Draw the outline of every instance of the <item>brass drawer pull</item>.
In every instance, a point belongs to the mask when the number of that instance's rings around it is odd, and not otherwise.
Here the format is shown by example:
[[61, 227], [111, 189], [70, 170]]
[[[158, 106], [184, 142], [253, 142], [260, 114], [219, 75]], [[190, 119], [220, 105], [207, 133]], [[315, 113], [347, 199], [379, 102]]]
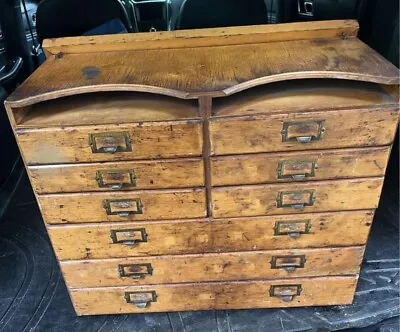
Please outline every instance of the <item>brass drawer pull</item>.
[[129, 217], [130, 215], [143, 214], [143, 205], [140, 198], [136, 199], [128, 199], [112, 200], [108, 200], [108, 199], [104, 201], [104, 207], [106, 211], [107, 215], [118, 215], [121, 217]]
[[157, 302], [157, 295], [155, 291], [149, 291], [147, 292], [125, 292], [125, 299], [128, 304], [132, 304], [136, 306], [137, 308], [142, 309], [148, 308], [153, 302]]
[[270, 291], [270, 296], [272, 297], [276, 297], [280, 299], [284, 302], [291, 302], [296, 296], [300, 296], [302, 291], [302, 286], [298, 284], [296, 285], [275, 285], [271, 286]]
[[103, 133], [89, 134], [89, 144], [91, 147], [93, 153], [108, 153], [113, 154], [117, 152], [128, 152], [132, 151], [132, 142], [128, 133], [121, 132], [123, 133]]
[[304, 268], [304, 267], [306, 260], [305, 255], [296, 255], [294, 256], [273, 256], [271, 262], [271, 269], [283, 269], [288, 272], [293, 272], [297, 269], [300, 268]]
[[123, 188], [131, 188], [136, 186], [136, 176], [133, 170], [104, 170], [96, 172], [96, 180], [98, 184], [99, 188], [108, 188], [114, 190], [119, 190]]
[[122, 244], [130, 247], [134, 247], [135, 246], [139, 243], [147, 242], [147, 238], [148, 236], [146, 232], [145, 228], [140, 228], [136, 229], [132, 229], [116, 230], [111, 230], [110, 235], [113, 244]]
[[297, 220], [293, 221], [278, 221], [275, 223], [274, 230], [274, 235], [277, 236], [284, 236], [286, 235], [293, 239], [297, 239], [303, 234], [310, 234], [311, 224], [310, 220]]
[[318, 168], [316, 161], [303, 160], [301, 161], [281, 161], [278, 163], [277, 176], [278, 179], [283, 179], [304, 180], [315, 176], [315, 172]]
[[119, 274], [121, 278], [125, 278], [126, 277], [134, 279], [143, 279], [147, 276], [151, 276], [153, 271], [151, 264], [147, 263], [143, 264], [132, 264], [124, 265], [120, 264], [118, 267]]
[[296, 142], [304, 144], [309, 143], [314, 141], [318, 141], [322, 139], [326, 131], [324, 124], [325, 120], [320, 120], [318, 121], [291, 122], [285, 122], [281, 131], [282, 137], [282, 142]]
[[282, 191], [278, 193], [277, 200], [277, 207], [282, 208], [289, 207], [296, 210], [303, 210], [307, 206], [313, 206], [314, 202], [315, 202], [316, 196], [315, 190], [304, 190], [302, 191]]

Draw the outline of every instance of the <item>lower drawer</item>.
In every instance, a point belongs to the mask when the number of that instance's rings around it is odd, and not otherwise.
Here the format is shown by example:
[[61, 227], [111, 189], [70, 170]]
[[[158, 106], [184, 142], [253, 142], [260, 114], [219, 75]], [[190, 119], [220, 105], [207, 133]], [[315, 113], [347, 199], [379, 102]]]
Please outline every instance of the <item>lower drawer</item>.
[[48, 226], [48, 231], [56, 254], [59, 260], [138, 257], [150, 255], [185, 254], [231, 252], [301, 248], [339, 247], [365, 245], [373, 216], [373, 211], [354, 211], [344, 212], [245, 218], [216, 220], [209, 222], [202, 220], [171, 221], [144, 223], [137, 222], [125, 223], [112, 223]]
[[352, 302], [357, 281], [357, 276], [348, 276], [346, 277], [333, 277], [289, 279], [283, 280], [236, 282], [212, 283], [197, 283], [149, 286], [70, 289], [70, 293], [77, 315], [117, 314], [128, 313], [159, 312], [223, 309], [278, 308], [285, 307], [318, 306], [351, 304]]
[[358, 274], [363, 254], [364, 247], [351, 247], [347, 248], [338, 248], [295, 250], [266, 251], [231, 253], [169, 256], [158, 256], [134, 258], [61, 262], [62, 271], [68, 286], [72, 288], [122, 286], [215, 281], [243, 280], [276, 279], [338, 275], [347, 275]]

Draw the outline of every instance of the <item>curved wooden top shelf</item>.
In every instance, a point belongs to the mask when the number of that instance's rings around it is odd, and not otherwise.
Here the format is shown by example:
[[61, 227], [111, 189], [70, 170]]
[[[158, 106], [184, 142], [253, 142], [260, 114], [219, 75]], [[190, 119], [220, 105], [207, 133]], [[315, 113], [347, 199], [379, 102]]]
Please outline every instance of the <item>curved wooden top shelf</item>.
[[[192, 99], [204, 96], [219, 97], [233, 94], [258, 85], [287, 80], [315, 78], [322, 78], [352, 80], [391, 85], [399, 83], [399, 72], [397, 68], [353, 35], [340, 33], [347, 38], [330, 37], [326, 34], [306, 33], [300, 40], [288, 40], [288, 35], [280, 41], [271, 41], [271, 33], [263, 40], [258, 38], [256, 43], [249, 43], [248, 39], [242, 44], [230, 43], [220, 35], [221, 44], [217, 44], [218, 38], [214, 36], [212, 46], [194, 46], [186, 41], [186, 47], [167, 47], [139, 49], [132, 47], [125, 50], [96, 52], [98, 45], [92, 43], [93, 50], [89, 45], [86, 52], [51, 54], [46, 62], [6, 100], [10, 106], [19, 107], [46, 100], [77, 94], [101, 91], [134, 91], [147, 92], [172, 96], [184, 99]], [[227, 28], [234, 31], [241, 28]], [[341, 30], [336, 28], [336, 34]], [[91, 43], [96, 38], [91, 37]]]

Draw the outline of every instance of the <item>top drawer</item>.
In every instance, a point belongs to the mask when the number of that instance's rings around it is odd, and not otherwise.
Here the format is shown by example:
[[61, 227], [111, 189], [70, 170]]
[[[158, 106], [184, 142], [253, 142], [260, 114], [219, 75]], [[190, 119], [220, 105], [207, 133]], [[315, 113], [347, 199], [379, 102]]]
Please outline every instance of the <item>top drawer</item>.
[[398, 115], [398, 110], [390, 109], [378, 110], [359, 110], [315, 112], [285, 114], [236, 117], [227, 117], [212, 120], [210, 124], [211, 148], [213, 155], [227, 155], [232, 154], [303, 150], [339, 148], [388, 145], [392, 142], [397, 127]]
[[187, 120], [181, 121], [143, 123], [116, 125], [110, 125], [58, 128], [34, 129], [17, 129], [16, 133], [25, 161], [27, 165], [86, 162], [111, 161], [145, 159], [168, 158], [190, 156], [199, 156], [202, 152], [202, 131], [201, 120]]

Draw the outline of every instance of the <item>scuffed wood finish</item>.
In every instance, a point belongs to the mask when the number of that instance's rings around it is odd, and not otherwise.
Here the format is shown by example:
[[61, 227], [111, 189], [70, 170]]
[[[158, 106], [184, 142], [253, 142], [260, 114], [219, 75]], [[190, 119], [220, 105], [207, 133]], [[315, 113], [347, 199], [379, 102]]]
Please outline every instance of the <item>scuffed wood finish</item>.
[[[211, 283], [200, 283], [169, 285], [137, 286], [136, 287], [71, 289], [70, 293], [74, 302], [75, 309], [79, 315], [126, 313], [160, 312], [173, 311], [237, 309], [266, 308], [333, 305], [340, 304], [348, 304], [352, 302], [358, 276], [349, 276], [347, 277], [307, 278], [301, 278], [293, 280], [286, 280]], [[150, 304], [149, 308], [141, 309], [125, 301], [125, 292], [145, 292], [147, 291], [155, 291], [157, 295], [157, 301]], [[279, 298], [270, 296], [271, 286], [284, 286], [287, 285], [301, 285], [302, 291], [300, 295], [295, 297], [291, 302], [284, 302]]]
[[21, 113], [21, 117], [17, 122], [17, 128], [32, 128], [58, 126], [71, 126], [94, 125], [124, 123], [158, 121], [169, 121], [174, 120], [199, 118], [196, 101], [191, 101], [179, 100], [169, 97], [151, 94], [128, 92], [105, 92], [103, 93], [94, 93], [67, 97], [36, 104], [16, 111]]
[[[332, 150], [306, 152], [278, 153], [235, 156], [213, 157], [211, 163], [212, 177], [212, 185], [217, 186], [255, 184], [283, 182], [319, 180], [329, 180], [345, 178], [354, 178], [380, 176], [384, 176], [390, 152], [390, 147]], [[307, 175], [304, 178], [295, 176]]]
[[[212, 154], [219, 155], [281, 151], [306, 150], [338, 148], [363, 147], [370, 146], [388, 145], [392, 143], [397, 128], [398, 118], [398, 109], [383, 109], [379, 110], [360, 110], [317, 112], [289, 114], [283, 114], [267, 116], [263, 115], [214, 119], [210, 120], [210, 130]], [[325, 129], [321, 138], [307, 143], [297, 142], [294, 137], [313, 135], [318, 136], [318, 129], [313, 125], [301, 132], [301, 125], [305, 123], [316, 123], [316, 121], [323, 121], [322, 125]], [[284, 123], [298, 128], [298, 132], [292, 135], [294, 141], [283, 142], [283, 135]]]
[[[110, 191], [111, 184], [125, 183], [119, 190], [148, 189], [177, 188], [199, 187], [204, 186], [204, 168], [202, 159], [179, 159], [175, 160], [140, 161], [132, 162], [102, 163], [29, 166], [28, 169], [32, 185], [37, 193], [41, 194], [46, 193], [69, 192], [102, 191]], [[104, 187], [99, 186], [97, 172], [115, 172], [115, 181], [109, 176], [109, 181], [103, 181]], [[130, 185], [129, 172], [133, 172], [135, 176], [135, 185]]]
[[[10, 106], [19, 107], [45, 100], [57, 98], [68, 95], [102, 91], [142, 91], [173, 96], [186, 99], [208, 96], [214, 97], [230, 95], [259, 85], [281, 81], [296, 79], [329, 78], [362, 81], [385, 84], [398, 84], [398, 69], [364, 43], [354, 37], [346, 40], [304, 40], [212, 47], [146, 50], [58, 55], [51, 57], [36, 70], [6, 101]], [[247, 61], [237, 61], [244, 58]]]
[[[125, 223], [108, 223], [84, 225], [58, 226], [48, 226], [48, 231], [56, 254], [59, 260], [137, 257], [151, 255], [211, 253], [265, 250], [312, 248], [343, 246], [358, 246], [366, 243], [373, 217], [373, 211], [355, 211], [353, 212], [342, 212], [246, 218], [215, 220], [211, 222], [205, 220], [188, 220], [175, 222], [169, 221], [146, 223], [137, 222]], [[147, 234], [147, 242], [141, 242], [132, 247], [122, 244], [113, 244], [110, 235], [112, 230], [126, 231], [144, 228]], [[277, 223], [288, 223], [292, 225], [296, 223], [303, 225], [307, 223], [311, 225], [308, 234], [298, 234], [299, 238], [292, 238], [287, 234], [275, 235]], [[297, 231], [304, 231], [300, 227]], [[295, 227], [292, 232], [296, 231]]]
[[[139, 191], [96, 193], [68, 194], [44, 195], [37, 196], [45, 222], [49, 224], [114, 221], [124, 221], [170, 219], [199, 218], [206, 216], [205, 189], [175, 189], [177, 190], [151, 191]], [[136, 204], [134, 202], [139, 199], [142, 206], [142, 213], [135, 214], [131, 214], [127, 216], [113, 215], [108, 214], [105, 207], [106, 200], [113, 202], [118, 202], [119, 200], [128, 201], [128, 204], [111, 203], [111, 213], [119, 211], [126, 212], [137, 210]]]
[[398, 124], [399, 109], [398, 100], [399, 70], [357, 38], [358, 24], [354, 21], [330, 21], [250, 27], [237, 27], [143, 34], [70, 38], [45, 41], [48, 59], [6, 101], [5, 106], [33, 186], [54, 250], [59, 261], [78, 315], [201, 310], [271, 308], [348, 304], [352, 301], [364, 249], [380, 196], [389, 154]]
[[246, 116], [253, 116], [259, 114], [269, 114], [304, 112], [326, 110], [344, 110], [364, 108], [389, 105], [395, 106], [398, 104], [396, 99], [386, 93], [385, 89], [375, 84], [362, 82], [326, 79], [322, 80], [318, 80], [310, 79], [311, 80], [287, 81], [267, 85], [263, 85], [223, 98], [215, 98], [213, 101], [213, 117]]
[[331, 20], [333, 21], [302, 22], [286, 24], [247, 26], [201, 29], [147, 33], [121, 34], [110, 36], [92, 36], [49, 39], [44, 40], [43, 47], [47, 54], [70, 53], [83, 53], [119, 51], [129, 51], [141, 49], [158, 49], [232, 45], [261, 43], [291, 40], [335, 38], [341, 38], [344, 34], [348, 37], [356, 37], [359, 29], [358, 23], [354, 20]]
[[[346, 248], [268, 251], [269, 252], [256, 251], [243, 253], [229, 253], [194, 255], [145, 257], [126, 259], [92, 260], [84, 261], [68, 261], [60, 263], [65, 280], [69, 287], [74, 288], [124, 286], [175, 283], [243, 280], [278, 279], [338, 275], [353, 275], [358, 273], [364, 250], [363, 246]], [[151, 264], [151, 275], [146, 275], [142, 278], [136, 279], [129, 276], [120, 276], [119, 270], [122, 265], [123, 273], [130, 274], [137, 272], [148, 273], [147, 268], [142, 268], [147, 264]], [[282, 264], [298, 263], [303, 257], [305, 261], [304, 266], [297, 268], [293, 271], [287, 271], [282, 268]], [[278, 262], [278, 266], [273, 265], [274, 260]]]
[[[339, 211], [369, 209], [375, 209], [378, 205], [384, 178], [364, 178], [357, 180], [339, 180], [333, 181], [313, 182], [290, 184], [279, 184], [213, 188], [212, 192], [213, 210], [213, 215], [217, 218], [251, 216], [274, 215], [330, 211]], [[282, 207], [278, 204], [280, 193], [282, 193]], [[306, 203], [303, 208], [296, 208], [296, 204]], [[310, 204], [311, 196], [314, 196], [314, 202]]]
[[[89, 162], [133, 160], [140, 159], [153, 159], [192, 156], [200, 156], [202, 152], [202, 129], [200, 120], [193, 120], [189, 121], [183, 121], [156, 123], [143, 123], [118, 125], [56, 128], [38, 129], [20, 129], [16, 131], [18, 140], [26, 165]], [[128, 134], [131, 140], [132, 152], [101, 153], [93, 153], [89, 141], [89, 135], [94, 134], [104, 134], [112, 135], [118, 134]]]

